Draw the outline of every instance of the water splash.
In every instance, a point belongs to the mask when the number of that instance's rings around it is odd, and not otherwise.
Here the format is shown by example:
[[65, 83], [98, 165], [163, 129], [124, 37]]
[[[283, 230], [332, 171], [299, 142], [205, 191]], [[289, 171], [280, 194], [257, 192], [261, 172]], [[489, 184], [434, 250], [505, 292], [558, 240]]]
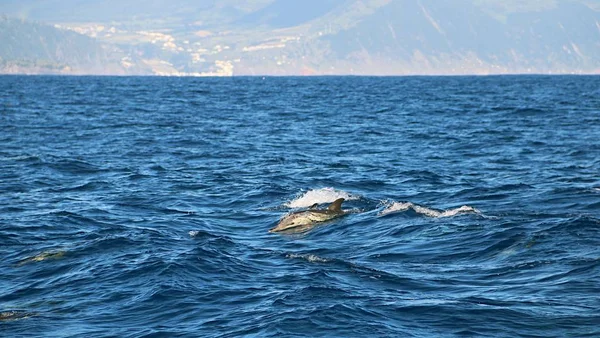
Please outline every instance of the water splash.
[[326, 203], [330, 203], [334, 201], [339, 198], [343, 198], [347, 200], [356, 200], [360, 197], [351, 194], [342, 190], [337, 190], [330, 187], [325, 187], [327, 188], [316, 189], [308, 191], [296, 198], [283, 205], [289, 208], [303, 208], [311, 206], [316, 203], [321, 204]]
[[201, 231], [189, 231], [189, 236], [193, 238], [198, 236], [198, 235], [202, 233]]
[[303, 259], [311, 263], [325, 263], [330, 261], [329, 259], [323, 258], [313, 254], [288, 254], [287, 253], [286, 258], [297, 259], [295, 258]]
[[403, 212], [411, 209], [418, 213], [425, 216], [439, 218], [446, 217], [450, 217], [462, 214], [473, 213], [478, 214], [482, 213], [480, 211], [473, 207], [465, 205], [457, 208], [440, 211], [428, 207], [417, 205], [411, 202], [384, 202], [388, 205], [379, 214], [379, 216], [383, 216], [392, 213], [399, 212]]

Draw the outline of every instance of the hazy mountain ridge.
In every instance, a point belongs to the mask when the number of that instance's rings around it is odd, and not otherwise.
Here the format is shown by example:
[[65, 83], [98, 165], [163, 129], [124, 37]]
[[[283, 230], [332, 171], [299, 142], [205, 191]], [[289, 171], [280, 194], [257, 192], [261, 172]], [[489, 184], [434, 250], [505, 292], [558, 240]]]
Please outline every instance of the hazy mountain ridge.
[[[562, 3], [553, 8], [538, 12], [513, 13], [506, 16], [506, 22], [497, 21], [477, 6], [466, 3], [460, 7], [450, 6], [442, 2], [408, 1], [397, 1], [386, 5], [355, 27], [327, 38], [341, 60], [346, 56], [363, 59], [366, 63], [390, 65], [395, 73], [418, 73], [424, 70], [428, 73], [471, 73], [542, 72], [586, 72], [600, 69], [600, 34], [587, 34], [600, 20], [600, 14], [578, 3]], [[372, 68], [371, 72], [384, 73], [385, 69]]]
[[111, 55], [115, 50], [110, 46], [103, 45], [94, 39], [74, 32], [61, 30], [45, 25], [0, 16], [0, 39], [2, 46], [0, 50], [0, 73], [55, 74], [59, 73], [66, 74], [126, 74], [124, 70], [116, 60], [115, 55]]
[[[364, 74], [478, 74], [501, 73], [600, 73], [600, 13], [591, 1], [546, 0], [528, 3], [492, 0], [460, 0], [451, 4], [432, 0], [377, 0], [366, 2], [351, 0], [306, 1], [293, 3], [288, 0], [258, 0], [241, 3], [236, 1], [144, 1], [139, 0], [121, 1], [88, 1], [73, 13], [89, 11], [86, 15], [69, 17], [65, 8], [80, 3], [76, 0], [51, 1], [27, 0], [20, 2], [10, 0], [4, 10], [13, 15], [25, 13], [39, 20], [45, 19], [61, 29], [40, 29], [40, 24], [6, 19], [0, 27], [0, 42], [11, 40], [0, 52], [5, 72], [7, 63], [14, 62], [17, 49], [18, 60], [41, 60], [45, 58], [57, 64], [55, 71], [60, 73], [191, 75], [229, 75]], [[45, 41], [52, 31], [54, 44], [45, 47], [46, 54], [40, 55], [40, 38]], [[77, 40], [69, 30], [85, 35], [85, 39]], [[52, 14], [43, 9], [53, 5], [58, 8]], [[6, 26], [20, 26], [16, 30]]]

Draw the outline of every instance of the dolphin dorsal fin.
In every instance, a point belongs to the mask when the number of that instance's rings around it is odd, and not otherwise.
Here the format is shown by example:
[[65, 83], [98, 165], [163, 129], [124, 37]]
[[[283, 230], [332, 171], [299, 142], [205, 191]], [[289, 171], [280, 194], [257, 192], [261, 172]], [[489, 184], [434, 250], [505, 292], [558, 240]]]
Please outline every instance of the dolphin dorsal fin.
[[342, 212], [341, 206], [342, 204], [345, 200], [344, 198], [340, 198], [336, 200], [328, 206], [328, 210], [336, 212]]

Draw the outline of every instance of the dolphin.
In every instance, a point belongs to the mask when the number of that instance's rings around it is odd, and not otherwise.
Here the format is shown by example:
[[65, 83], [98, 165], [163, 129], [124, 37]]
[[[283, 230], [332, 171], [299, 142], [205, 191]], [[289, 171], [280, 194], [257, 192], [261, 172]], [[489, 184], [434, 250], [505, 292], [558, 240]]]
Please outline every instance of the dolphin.
[[282, 218], [276, 227], [269, 230], [269, 232], [279, 232], [291, 230], [291, 231], [300, 230], [307, 230], [317, 223], [324, 222], [344, 215], [345, 213], [341, 208], [342, 203], [346, 200], [343, 198], [339, 198], [329, 205], [327, 209], [316, 209], [316, 204], [311, 206], [308, 210], [300, 211], [291, 213]]
[[65, 255], [65, 251], [54, 251], [50, 250], [52, 251], [46, 251], [39, 254], [35, 256], [26, 258], [19, 261], [17, 264], [19, 266], [29, 263], [35, 262], [39, 262], [52, 259], [59, 259], [64, 257]]
[[28, 318], [37, 315], [34, 313], [32, 313], [20, 310], [10, 310], [12, 311], [8, 311], [0, 312], [0, 321], [10, 321]]

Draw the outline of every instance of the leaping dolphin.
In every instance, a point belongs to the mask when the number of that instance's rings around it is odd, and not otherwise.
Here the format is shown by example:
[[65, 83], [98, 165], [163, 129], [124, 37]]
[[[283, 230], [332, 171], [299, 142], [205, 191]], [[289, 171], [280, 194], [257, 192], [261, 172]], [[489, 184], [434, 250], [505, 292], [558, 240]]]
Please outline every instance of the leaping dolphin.
[[304, 230], [318, 223], [327, 221], [344, 215], [345, 213], [341, 208], [342, 203], [346, 200], [343, 198], [339, 198], [329, 205], [327, 209], [316, 209], [316, 205], [312, 205], [308, 210], [294, 212], [287, 215], [279, 222], [277, 226], [269, 230], [269, 232], [278, 232], [290, 230], [292, 231], [297, 230]]

